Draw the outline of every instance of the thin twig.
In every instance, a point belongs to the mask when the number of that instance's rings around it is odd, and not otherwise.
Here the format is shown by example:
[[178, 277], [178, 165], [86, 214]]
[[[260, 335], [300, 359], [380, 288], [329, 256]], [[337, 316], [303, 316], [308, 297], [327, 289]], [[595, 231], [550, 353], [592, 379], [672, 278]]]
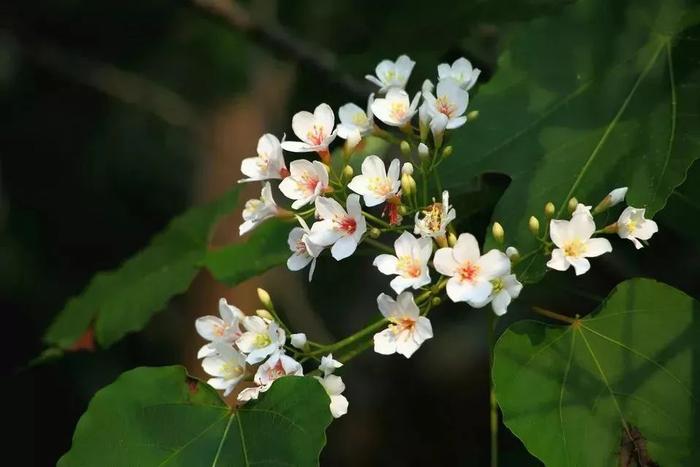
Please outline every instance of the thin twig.
[[339, 69], [336, 57], [329, 51], [295, 36], [288, 30], [278, 24], [264, 23], [255, 18], [242, 6], [236, 0], [190, 0], [192, 5], [228, 27], [242, 33], [252, 41], [274, 52], [283, 59], [292, 59], [322, 74], [357, 98], [365, 99], [371, 91], [370, 86], [364, 82], [344, 73]]

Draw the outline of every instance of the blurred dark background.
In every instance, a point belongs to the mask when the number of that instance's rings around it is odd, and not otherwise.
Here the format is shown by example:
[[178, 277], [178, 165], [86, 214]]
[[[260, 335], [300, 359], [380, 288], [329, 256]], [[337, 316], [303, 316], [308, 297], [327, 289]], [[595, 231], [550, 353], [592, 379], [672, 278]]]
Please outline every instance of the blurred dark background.
[[[333, 260], [321, 259], [313, 286], [306, 285], [303, 274], [292, 274], [281, 267], [232, 290], [217, 284], [203, 272], [189, 292], [173, 301], [142, 333], [132, 335], [106, 351], [76, 353], [35, 369], [25, 365], [42, 350], [41, 335], [69, 297], [80, 292], [95, 271], [114, 268], [139, 249], [174, 216], [191, 205], [218, 197], [238, 179], [241, 158], [254, 154], [257, 139], [262, 132], [289, 133], [292, 113], [326, 101], [335, 109], [349, 101], [365, 106], [358, 94], [370, 89], [361, 80], [381, 60], [407, 53], [418, 62], [409, 85], [416, 90], [425, 77], [435, 78], [437, 64], [463, 55], [484, 70], [483, 83], [492, 75], [503, 31], [510, 23], [555, 12], [562, 2], [548, 1], [386, 1], [355, 0], [278, 2], [263, 0], [229, 3], [225, 0], [175, 1], [51, 0], [39, 2], [4, 1], [0, 9], [0, 99], [3, 117], [0, 129], [0, 297], [5, 327], [6, 426], [11, 436], [7, 444], [26, 465], [52, 465], [69, 447], [74, 427], [93, 393], [133, 366], [183, 363], [195, 374], [202, 374], [194, 356], [199, 343], [192, 321], [201, 314], [215, 314], [219, 295], [251, 312], [256, 306], [254, 288], [261, 285], [269, 289], [292, 324], [320, 340], [346, 335], [376, 316], [375, 298], [387, 281], [370, 267], [372, 257], [357, 257], [340, 267]], [[486, 465], [488, 458], [488, 373], [485, 313], [457, 307], [433, 315], [436, 336], [410, 360], [366, 354], [356, 359], [344, 372], [350, 413], [331, 426], [321, 465], [338, 466]], [[609, 255], [599, 261], [600, 274], [575, 279], [569, 274], [547, 275], [543, 287], [527, 291], [500, 326], [529, 315], [528, 307], [534, 303], [581, 314], [590, 313], [616, 284], [629, 277], [641, 275], [663, 280], [697, 297], [700, 293], [700, 254], [695, 231], [686, 226], [698, 225], [700, 169], [697, 165], [658, 218], [661, 229], [652, 249]], [[479, 189], [458, 202], [472, 213], [460, 229], [483, 233], [491, 210], [509, 180], [495, 175], [482, 178]], [[506, 429], [501, 429], [502, 465], [538, 465]], [[219, 226], [215, 243], [235, 241], [239, 217], [231, 217]]]

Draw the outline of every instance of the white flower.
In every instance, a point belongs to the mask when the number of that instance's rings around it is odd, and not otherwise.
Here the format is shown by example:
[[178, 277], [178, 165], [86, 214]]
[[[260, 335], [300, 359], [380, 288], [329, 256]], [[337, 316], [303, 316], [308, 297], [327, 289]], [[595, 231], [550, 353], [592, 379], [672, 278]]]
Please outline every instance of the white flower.
[[409, 101], [409, 96], [403, 89], [397, 88], [390, 88], [385, 98], [378, 98], [374, 100], [371, 107], [372, 111], [376, 117], [387, 125], [401, 127], [409, 124], [416, 112], [421, 93], [416, 94], [412, 101]]
[[481, 72], [478, 68], [473, 68], [471, 64], [467, 59], [462, 57], [458, 59], [450, 66], [449, 64], [445, 63], [438, 65], [438, 75], [440, 80], [452, 79], [459, 86], [467, 91], [474, 86]]
[[436, 97], [431, 93], [424, 94], [424, 98], [428, 105], [428, 110], [432, 116], [433, 122], [439, 114], [447, 117], [446, 129], [454, 129], [463, 125], [466, 121], [467, 117], [463, 115], [467, 108], [469, 100], [469, 96], [467, 92], [459, 87], [453, 80], [442, 80], [438, 82], [436, 90]]
[[501, 316], [507, 312], [507, 308], [513, 299], [518, 297], [523, 287], [514, 274], [507, 274], [507, 275], [493, 279], [491, 281], [493, 288], [491, 294], [487, 300], [487, 304], [490, 300], [494, 312], [496, 315]]
[[247, 355], [246, 362], [250, 364], [257, 364], [283, 347], [285, 340], [285, 332], [274, 322], [270, 322], [258, 316], [246, 316], [243, 320], [243, 326], [246, 331], [236, 340], [236, 344], [241, 351]]
[[307, 204], [311, 203], [328, 188], [328, 173], [323, 163], [316, 161], [302, 160], [291, 161], [290, 168], [290, 175], [280, 182], [279, 188], [286, 197], [295, 201], [292, 205], [293, 209], [298, 209]]
[[483, 255], [480, 254], [479, 246], [476, 239], [473, 235], [466, 233], [459, 236], [453, 248], [440, 248], [435, 254], [433, 262], [435, 268], [441, 275], [450, 276], [446, 286], [447, 295], [454, 303], [463, 301], [475, 307], [480, 307], [486, 304], [495, 287], [492, 281], [509, 273], [511, 264], [509, 259], [503, 252], [494, 249]]
[[257, 151], [258, 156], [243, 159], [241, 166], [241, 172], [249, 178], [238, 181], [240, 182], [260, 181], [270, 179], [279, 179], [283, 178], [287, 175], [287, 171], [280, 142], [277, 137], [271, 134], [265, 134], [258, 140]]
[[342, 363], [334, 359], [332, 353], [322, 357], [321, 362], [319, 366], [319, 370], [323, 372], [324, 376], [328, 376], [335, 371], [335, 369], [341, 368], [343, 365]]
[[307, 341], [307, 337], [305, 333], [295, 333], [290, 335], [290, 342], [292, 346], [298, 349], [303, 349]]
[[320, 383], [330, 398], [330, 410], [333, 417], [338, 418], [347, 413], [349, 403], [345, 397], [341, 395], [345, 391], [345, 386], [341, 378], [335, 375], [327, 375], [323, 378], [319, 377], [315, 377]]
[[602, 238], [591, 238], [596, 229], [593, 218], [588, 209], [579, 203], [577, 211], [572, 217], [570, 221], [562, 220], [550, 220], [550, 236], [553, 242], [558, 248], [553, 250], [551, 259], [547, 262], [547, 266], [556, 270], [564, 271], [573, 266], [577, 275], [585, 274], [590, 268], [590, 263], [586, 258], [599, 256], [613, 250], [609, 240]]
[[301, 364], [292, 358], [279, 352], [275, 352], [264, 364], [260, 365], [254, 377], [255, 387], [246, 388], [238, 394], [238, 400], [242, 402], [248, 401], [252, 399], [257, 399], [260, 393], [267, 391], [275, 380], [287, 375], [303, 376], [303, 370]]
[[245, 374], [245, 358], [229, 344], [218, 342], [214, 344], [215, 350], [214, 354], [206, 357], [202, 362], [202, 366], [205, 372], [214, 377], [208, 380], [209, 385], [218, 390], [224, 390], [224, 396], [228, 396]]
[[628, 187], [621, 187], [611, 191], [607, 196], [609, 203], [608, 208], [616, 205], [623, 201], [624, 201], [626, 194], [628, 190]]
[[591, 211], [591, 206], [585, 205], [581, 203], [578, 203], [575, 210], [573, 211], [572, 216], [583, 214], [586, 215], [592, 219], [593, 217]]
[[310, 241], [316, 245], [325, 246], [333, 245], [331, 249], [332, 256], [337, 260], [341, 260], [351, 255], [356, 249], [363, 235], [366, 231], [366, 222], [362, 214], [359, 198], [357, 194], [350, 194], [347, 199], [347, 212], [335, 199], [319, 197], [316, 201], [316, 213], [322, 220], [314, 223], [311, 229]]
[[301, 111], [295, 114], [292, 121], [292, 127], [295, 134], [301, 141], [286, 141], [281, 143], [281, 147], [286, 150], [292, 152], [327, 152], [329, 144], [335, 139], [336, 135], [334, 128], [335, 118], [332, 110], [329, 105], [322, 103], [316, 107], [313, 114], [307, 111]]
[[374, 351], [380, 354], [387, 355], [398, 353], [408, 358], [421, 346], [424, 341], [433, 337], [432, 327], [428, 318], [420, 315], [420, 311], [411, 292], [403, 292], [398, 296], [396, 301], [386, 294], [380, 294], [377, 299], [379, 309], [383, 316], [391, 323], [388, 328], [374, 335]]
[[376, 77], [371, 75], [365, 75], [366, 79], [380, 87], [379, 92], [383, 93], [393, 87], [404, 89], [415, 64], [407, 55], [400, 55], [395, 62], [388, 60], [384, 60], [379, 63], [375, 69]]
[[371, 108], [374, 98], [374, 94], [370, 94], [367, 105], [367, 110], [365, 111], [358, 106], [352, 103], [345, 104], [339, 109], [338, 114], [340, 122], [337, 127], [337, 133], [340, 138], [347, 140], [350, 147], [355, 147], [360, 141], [362, 137], [371, 133], [374, 127], [373, 116]]
[[416, 213], [415, 220], [414, 234], [420, 234], [421, 237], [439, 237], [445, 235], [446, 228], [449, 223], [456, 218], [456, 212], [449, 204], [449, 193], [445, 190], [442, 194], [442, 203], [435, 202], [424, 211]]
[[[429, 124], [431, 132], [436, 143], [436, 145], [439, 140], [440, 144], [442, 141], [442, 137], [449, 122], [449, 118], [445, 115], [440, 113], [436, 115], [431, 115], [430, 123]], [[428, 106], [428, 111], [430, 114], [430, 109]]]
[[410, 287], [417, 289], [431, 282], [428, 265], [432, 252], [432, 239], [427, 237], [418, 239], [408, 232], [403, 232], [394, 243], [396, 255], [383, 254], [376, 257], [373, 263], [384, 275], [398, 275], [391, 281], [390, 286], [398, 294]]
[[212, 343], [203, 346], [198, 353], [197, 358], [202, 358], [211, 355], [215, 353], [215, 347], [213, 343], [223, 342], [232, 343], [242, 334], [240, 327], [241, 321], [245, 318], [245, 314], [241, 310], [234, 306], [229, 305], [224, 297], [219, 300], [219, 317], [209, 315], [198, 318], [195, 322], [195, 327], [199, 335]]
[[434, 89], [434, 85], [430, 79], [425, 79], [421, 87], [421, 91], [423, 94], [427, 93], [431, 93]]
[[311, 232], [307, 224], [302, 218], [296, 216], [302, 227], [296, 227], [291, 230], [288, 237], [288, 245], [293, 254], [287, 259], [287, 268], [292, 271], [297, 271], [302, 269], [311, 263], [309, 271], [309, 282], [312, 279], [316, 264], [316, 260], [324, 248], [310, 241], [310, 236]]
[[252, 230], [265, 220], [278, 214], [278, 208], [272, 196], [271, 184], [266, 181], [261, 190], [261, 197], [258, 199], [251, 199], [246, 202], [242, 214], [244, 222], [239, 227], [239, 235], [243, 235]]
[[617, 222], [619, 238], [630, 239], [638, 250], [644, 245], [638, 240], [648, 240], [658, 231], [658, 227], [655, 221], [644, 218], [645, 213], [645, 209], [639, 209], [629, 206], [621, 213]]
[[347, 186], [352, 190], [363, 196], [365, 204], [369, 207], [375, 206], [384, 202], [389, 198], [394, 197], [400, 189], [400, 160], [394, 159], [391, 163], [387, 172], [384, 162], [377, 155], [371, 155], [365, 158], [361, 166], [361, 174], [354, 177]]

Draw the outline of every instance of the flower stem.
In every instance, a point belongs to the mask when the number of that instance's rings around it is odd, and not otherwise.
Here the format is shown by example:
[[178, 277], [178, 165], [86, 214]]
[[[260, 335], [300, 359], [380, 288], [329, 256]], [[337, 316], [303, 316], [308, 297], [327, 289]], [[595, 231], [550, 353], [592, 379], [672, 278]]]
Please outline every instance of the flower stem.
[[314, 356], [328, 354], [340, 350], [353, 344], [372, 334], [377, 330], [385, 325], [386, 319], [383, 318], [370, 324], [356, 333], [335, 343], [320, 348], [314, 351], [307, 353], [308, 356]]
[[394, 249], [390, 248], [389, 246], [385, 245], [382, 243], [371, 238], [365, 238], [363, 241], [381, 251], [394, 255], [395, 253]]
[[575, 324], [578, 320], [578, 319], [567, 316], [548, 310], [544, 309], [540, 307], [535, 306], [531, 308], [535, 312], [541, 315], [558, 321], [567, 323], [571, 324]]
[[499, 425], [498, 408], [493, 379], [493, 367], [495, 340], [495, 329], [497, 318], [493, 313], [489, 313], [488, 325], [489, 329], [489, 366], [490, 410], [490, 467], [498, 467], [498, 431]]
[[363, 216], [372, 221], [387, 228], [391, 228], [393, 226], [392, 225], [381, 219], [371, 214], [364, 211], [362, 211]]

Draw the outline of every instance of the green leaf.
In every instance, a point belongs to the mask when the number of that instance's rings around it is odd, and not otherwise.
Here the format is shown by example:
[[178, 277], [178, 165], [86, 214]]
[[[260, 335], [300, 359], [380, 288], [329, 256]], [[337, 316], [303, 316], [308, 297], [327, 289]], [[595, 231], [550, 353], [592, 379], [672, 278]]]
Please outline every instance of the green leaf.
[[265, 222], [261, 225], [243, 242], [234, 244], [218, 249], [209, 251], [205, 257], [203, 263], [217, 280], [233, 286], [248, 278], [261, 273], [273, 267], [284, 263], [291, 254], [287, 242], [288, 234], [293, 227], [292, 223], [276, 219], [272, 219]]
[[496, 393], [506, 426], [522, 440], [529, 451], [549, 466], [602, 466], [637, 465], [620, 462], [624, 456], [634, 456], [636, 444], [639, 455], [666, 467], [700, 465], [700, 413], [697, 409], [700, 343], [700, 303], [670, 286], [647, 279], [633, 279], [619, 285], [596, 312], [567, 326], [552, 326], [534, 321], [521, 321], [511, 326], [500, 338], [495, 349], [493, 376]]
[[154, 314], [164, 308], [172, 297], [185, 291], [193, 280], [207, 251], [210, 232], [220, 217], [232, 211], [237, 204], [238, 192], [237, 188], [212, 203], [191, 209], [171, 222], [164, 231], [155, 236], [149, 246], [115, 270], [97, 274], [80, 296], [70, 299], [45, 334], [45, 343], [64, 349], [70, 349], [94, 326], [94, 336], [100, 346], [107, 347], [122, 338], [125, 334], [142, 329]]
[[208, 466], [317, 466], [321, 450], [325, 444], [325, 430], [332, 420], [328, 397], [318, 381], [310, 377], [284, 377], [276, 381], [260, 400], [247, 404], [234, 412], [223, 402], [216, 391], [204, 383], [189, 377], [182, 366], [139, 368], [124, 373], [112, 384], [99, 391], [94, 397], [76, 427], [71, 448], [58, 462], [59, 467], [82, 466], [180, 466], [187, 467]]
[[[547, 201], [555, 202], [560, 217], [567, 216], [566, 203], [572, 196], [594, 205], [613, 188], [629, 185], [628, 202], [637, 207], [645, 206], [650, 216], [664, 207], [673, 189], [683, 182], [688, 168], [700, 155], [700, 65], [695, 58], [700, 50], [698, 27], [689, 27], [699, 21], [698, 8], [688, 9], [682, 1], [633, 1], [581, 0], [554, 16], [538, 19], [516, 26], [501, 57], [493, 80], [480, 88], [469, 108], [480, 110], [479, 117], [454, 135], [455, 154], [444, 164], [442, 172], [447, 187], [456, 191], [471, 177], [486, 172], [503, 172], [513, 180], [492, 216], [505, 227], [508, 242], [516, 245], [524, 256], [540, 247], [527, 229], [527, 220], [531, 214], [542, 218], [543, 208]], [[522, 260], [518, 272], [525, 281], [539, 280], [545, 271], [543, 254], [533, 254]]]

